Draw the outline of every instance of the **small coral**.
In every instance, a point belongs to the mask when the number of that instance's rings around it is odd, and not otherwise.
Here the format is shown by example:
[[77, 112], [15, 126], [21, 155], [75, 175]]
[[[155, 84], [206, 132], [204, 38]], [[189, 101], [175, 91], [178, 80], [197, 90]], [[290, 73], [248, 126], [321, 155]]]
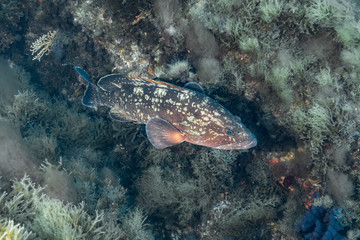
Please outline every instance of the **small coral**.
[[[150, 231], [146, 230], [144, 222], [145, 220], [144, 214], [139, 210], [135, 210], [125, 217], [122, 218], [123, 224], [121, 229], [116, 223], [117, 219], [107, 214], [106, 220], [103, 213], [94, 212], [94, 215], [89, 215], [85, 210], [84, 202], [77, 206], [70, 204], [65, 204], [42, 193], [43, 188], [35, 184], [26, 176], [20, 180], [14, 181], [11, 192], [0, 195], [0, 235], [1, 239], [12, 234], [10, 238], [4, 239], [27, 239], [30, 235], [30, 231], [39, 239], [117, 239], [125, 240], [130, 239], [145, 239], [141, 236], [146, 236], [147, 239], [153, 239]], [[18, 224], [24, 224], [23, 228]], [[20, 223], [15, 225], [14, 222]], [[6, 219], [14, 219], [12, 221]]]
[[336, 33], [337, 31], [337, 37], [340, 42], [344, 44], [344, 46], [349, 47], [349, 48], [352, 47], [356, 46], [356, 43], [358, 43], [360, 39], [360, 21], [352, 21], [348, 22], [348, 21], [343, 24], [339, 26], [335, 27]]
[[146, 216], [141, 209], [135, 209], [128, 214], [124, 221], [124, 223], [123, 227], [125, 234], [126, 232], [127, 239], [138, 240], [154, 240], [154, 238], [151, 234], [151, 232], [145, 229], [146, 223], [145, 225], [146, 217]]
[[315, 76], [315, 78], [320, 86], [325, 86], [334, 84], [335, 81], [331, 74], [330, 68], [328, 66], [324, 69], [321, 69], [319, 74]]
[[31, 44], [30, 49], [32, 55], [36, 55], [33, 58], [33, 60], [37, 60], [40, 61], [43, 55], [47, 55], [50, 53], [51, 49], [51, 45], [52, 45], [56, 35], [57, 31], [49, 31], [48, 33], [42, 36], [34, 42]]
[[274, 67], [272, 70], [271, 74], [267, 74], [266, 76], [266, 80], [271, 86], [273, 88], [280, 98], [282, 100], [286, 103], [291, 103], [293, 96], [293, 91], [291, 86], [289, 83], [290, 69], [289, 69], [285, 67]]
[[26, 231], [26, 229], [19, 224], [15, 224], [13, 220], [5, 220], [7, 221], [2, 221], [0, 224], [0, 239], [11, 240], [25, 240], [29, 238], [31, 236], [31, 232]]
[[190, 179], [186, 179], [178, 174], [173, 177], [167, 176], [165, 171], [163, 171], [158, 167], [150, 167], [138, 181], [138, 188], [141, 193], [139, 200], [140, 205], [150, 213], [166, 219], [166, 222], [183, 226], [195, 218], [209, 203], [209, 198], [206, 192], [202, 188], [198, 186], [194, 180]]
[[242, 50], [248, 52], [253, 52], [258, 53], [260, 50], [260, 45], [258, 39], [254, 37], [241, 37], [239, 40], [239, 46], [241, 49]]
[[315, 104], [309, 109], [305, 109], [298, 107], [293, 108], [290, 113], [291, 115], [288, 120], [291, 127], [302, 140], [304, 140], [306, 145], [312, 153], [318, 153], [322, 144], [331, 132], [332, 126], [332, 122], [331, 113], [329, 109], [324, 107], [317, 103], [313, 103]]
[[310, 5], [307, 10], [306, 16], [311, 23], [316, 23], [321, 24], [324, 26], [331, 26], [336, 22], [340, 22], [345, 19], [349, 17], [349, 13], [351, 9], [349, 2], [344, 0], [337, 1], [329, 0], [312, 0]]
[[357, 47], [350, 50], [343, 50], [341, 54], [341, 57], [344, 63], [351, 68], [360, 69], [360, 46]]
[[45, 117], [48, 112], [49, 108], [48, 103], [42, 99], [40, 100], [34, 91], [30, 90], [27, 90], [20, 92], [16, 95], [14, 100], [12, 106], [7, 106], [7, 117], [14, 122], [15, 125], [19, 126], [21, 131], [26, 129], [35, 124], [45, 120]]
[[281, 0], [261, 0], [260, 3], [259, 9], [261, 13], [261, 18], [266, 22], [271, 22], [272, 20], [277, 18], [280, 14], [282, 10], [284, 2]]
[[188, 76], [188, 72], [190, 68], [189, 62], [186, 60], [180, 60], [182, 61], [178, 61], [172, 64], [169, 64], [167, 72], [167, 76], [171, 78], [176, 78], [181, 76], [182, 75]]

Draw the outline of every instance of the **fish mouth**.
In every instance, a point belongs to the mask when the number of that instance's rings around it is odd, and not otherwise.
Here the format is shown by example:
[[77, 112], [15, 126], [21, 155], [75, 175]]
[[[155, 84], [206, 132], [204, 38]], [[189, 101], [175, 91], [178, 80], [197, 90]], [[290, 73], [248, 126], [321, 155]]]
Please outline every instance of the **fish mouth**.
[[252, 136], [254, 137], [248, 140], [244, 141], [243, 141], [239, 143], [232, 143], [218, 146], [215, 148], [229, 150], [244, 149], [248, 149], [256, 146], [257, 144], [257, 140], [255, 136]]

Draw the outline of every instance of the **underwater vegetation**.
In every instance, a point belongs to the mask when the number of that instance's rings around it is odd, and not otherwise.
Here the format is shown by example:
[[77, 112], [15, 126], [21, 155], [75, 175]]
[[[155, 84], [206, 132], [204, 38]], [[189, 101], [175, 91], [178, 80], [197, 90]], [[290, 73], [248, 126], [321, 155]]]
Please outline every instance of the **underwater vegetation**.
[[65, 204], [58, 199], [50, 198], [42, 193], [43, 188], [34, 184], [26, 175], [21, 179], [13, 182], [12, 189], [9, 193], [4, 192], [0, 197], [0, 201], [1, 205], [0, 209], [1, 217], [0, 229], [1, 237], [5, 239], [78, 239], [152, 239], [151, 234], [144, 229], [145, 216], [140, 210], [136, 209], [127, 215], [126, 224], [122, 224], [123, 228], [119, 228], [111, 218], [106, 216], [102, 213], [95, 212], [94, 216], [88, 215], [84, 209], [84, 203], [75, 206], [71, 204]]
[[[0, 238], [21, 239], [212, 239], [360, 239], [360, 107], [360, 4], [354, 0], [198, 0], [184, 1], [172, 0], [98, 1], [90, 0], [68, 1], [23, 1], [3, 0], [0, 4], [0, 180]], [[156, 80], [183, 87], [191, 81], [201, 85], [206, 94], [241, 119], [257, 138], [259, 144], [252, 149], [227, 151], [184, 143], [158, 150], [148, 141], [145, 126], [111, 120], [108, 108], [99, 106], [95, 109], [83, 106], [81, 101], [88, 84], [74, 70], [75, 65], [87, 70], [93, 85], [94, 80], [113, 73]]]

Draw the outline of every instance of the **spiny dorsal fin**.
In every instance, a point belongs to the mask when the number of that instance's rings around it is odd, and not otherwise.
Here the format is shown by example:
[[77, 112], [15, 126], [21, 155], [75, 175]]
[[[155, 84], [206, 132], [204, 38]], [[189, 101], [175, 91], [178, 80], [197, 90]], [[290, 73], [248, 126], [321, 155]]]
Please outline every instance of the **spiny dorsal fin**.
[[201, 93], [205, 95], [204, 89], [197, 83], [195, 82], [189, 82], [185, 84], [184, 87], [185, 88], [189, 90], [195, 91]]
[[100, 78], [97, 84], [99, 87], [105, 91], [112, 92], [122, 87], [120, 86], [125, 82], [129, 82], [130, 80], [125, 76], [121, 74], [110, 74]]

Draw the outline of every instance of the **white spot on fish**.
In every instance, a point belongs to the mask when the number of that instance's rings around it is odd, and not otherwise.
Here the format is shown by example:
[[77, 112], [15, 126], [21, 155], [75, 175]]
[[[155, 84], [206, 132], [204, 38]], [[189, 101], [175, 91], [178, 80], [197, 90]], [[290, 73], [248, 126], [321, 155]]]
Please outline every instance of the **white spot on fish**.
[[156, 88], [154, 92], [154, 96], [160, 97], [160, 98], [164, 97], [167, 93], [168, 90], [163, 88]]
[[190, 97], [186, 94], [182, 93], [178, 93], [177, 96], [178, 97], [180, 101], [182, 101], [189, 98]]
[[159, 110], [155, 105], [152, 105], [151, 107], [155, 112]]
[[139, 87], [135, 87], [133, 91], [134, 94], [143, 95], [144, 93], [143, 88]]

